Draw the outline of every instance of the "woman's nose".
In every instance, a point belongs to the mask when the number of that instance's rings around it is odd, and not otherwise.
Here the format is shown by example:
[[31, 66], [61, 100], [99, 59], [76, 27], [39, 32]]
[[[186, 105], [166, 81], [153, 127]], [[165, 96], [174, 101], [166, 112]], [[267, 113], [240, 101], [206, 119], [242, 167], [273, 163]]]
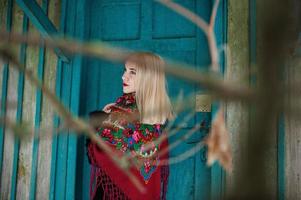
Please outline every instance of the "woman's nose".
[[126, 78], [126, 74], [125, 72], [122, 76], [122, 77], [123, 82]]

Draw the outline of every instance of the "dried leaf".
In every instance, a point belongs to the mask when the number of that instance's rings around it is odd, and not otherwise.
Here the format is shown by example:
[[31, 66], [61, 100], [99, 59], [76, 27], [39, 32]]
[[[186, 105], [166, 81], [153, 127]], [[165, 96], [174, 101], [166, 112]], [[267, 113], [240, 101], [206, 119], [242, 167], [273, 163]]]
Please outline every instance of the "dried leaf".
[[208, 136], [205, 140], [205, 144], [208, 146], [208, 154], [207, 165], [211, 166], [216, 160], [219, 161], [222, 166], [226, 171], [230, 172], [232, 168], [232, 156], [230, 148], [229, 137], [228, 132], [226, 128], [223, 109], [220, 109], [215, 118], [212, 124], [212, 127]]

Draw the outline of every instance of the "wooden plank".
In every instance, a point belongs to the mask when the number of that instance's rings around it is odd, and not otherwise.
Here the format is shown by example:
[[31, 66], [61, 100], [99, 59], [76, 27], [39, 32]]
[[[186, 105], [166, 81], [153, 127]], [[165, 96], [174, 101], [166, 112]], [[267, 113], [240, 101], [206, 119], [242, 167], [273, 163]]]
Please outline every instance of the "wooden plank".
[[[54, 111], [52, 105], [47, 98], [42, 98], [41, 119], [41, 125], [40, 129], [41, 131], [39, 136], [40, 140], [39, 151], [38, 156], [37, 177], [36, 199], [48, 199], [50, 192], [50, 183], [51, 179], [50, 175], [51, 171], [51, 167], [52, 139], [52, 134], [54, 130], [53, 128], [54, 124]], [[54, 92], [55, 92], [55, 88], [57, 64], [57, 57], [50, 49], [46, 49], [45, 53], [44, 72], [44, 84]], [[60, 4], [56, 4], [56, 1], [51, 0], [49, 3], [49, 13], [48, 15], [51, 20], [55, 19], [59, 13], [54, 12], [60, 7]]]
[[[34, 25], [44, 37], [51, 37], [51, 35], [59, 34], [56, 28], [53, 24], [49, 19], [48, 17], [37, 3], [35, 0], [15, 0], [18, 4], [26, 14]], [[69, 62], [69, 60], [68, 56], [63, 53], [60, 49], [56, 48], [55, 51], [60, 58], [65, 62]]]
[[[24, 199], [29, 199], [30, 195], [30, 182], [32, 170], [31, 171], [32, 161], [32, 151], [33, 139], [34, 135], [32, 131], [34, 128], [34, 122], [36, 106], [36, 97], [35, 95], [36, 91], [36, 87], [26, 78], [21, 87], [24, 93], [22, 104], [22, 121], [27, 123], [27, 126], [30, 133], [27, 133], [26, 138], [23, 138], [20, 142], [19, 163], [18, 168], [18, 172], [23, 172], [23, 174], [18, 173], [18, 177], [16, 195], [17, 199], [23, 198]], [[26, 58], [24, 58], [25, 63], [27, 69], [32, 71], [32, 73], [37, 74], [38, 60], [38, 47], [28, 47], [25, 54]], [[37, 30], [33, 26], [31, 22], [28, 27], [28, 34], [37, 34]], [[27, 18], [25, 14], [24, 16], [28, 21], [28, 16]]]
[[[58, 136], [58, 149], [56, 171], [55, 195], [55, 199], [68, 199], [67, 193], [68, 187], [67, 189], [68, 182], [67, 178], [68, 174], [68, 152], [71, 144], [69, 144], [69, 130], [67, 130]], [[62, 81], [61, 85], [62, 91], [64, 91], [61, 95], [61, 101], [65, 106], [70, 108], [71, 103], [72, 87], [73, 82], [72, 81], [73, 74], [72, 71], [73, 60], [68, 64], [64, 63], [62, 71]], [[76, 4], [68, 0], [67, 3], [66, 10], [69, 12], [66, 12], [66, 20], [69, 22], [65, 26], [66, 34], [74, 36], [74, 25], [75, 27], [74, 21]]]
[[[265, 136], [266, 140], [264, 148], [264, 162], [259, 164], [264, 167], [262, 173], [265, 174], [266, 180], [263, 184], [266, 188], [264, 188], [265, 195], [269, 195], [269, 198], [276, 199], [278, 194], [278, 178], [277, 173], [278, 163], [277, 156], [278, 152], [277, 141], [277, 116], [272, 116], [270, 120], [267, 121], [271, 123], [264, 124], [270, 126], [266, 129], [270, 132]], [[265, 30], [266, 32], [266, 20], [268, 16], [266, 10], [268, 5], [274, 5], [267, 1], [256, 1], [256, 20], [256, 24], [257, 28], [256, 33], [256, 60], [257, 66], [264, 66], [262, 65], [267, 59], [267, 53], [265, 47], [267, 44]], [[250, 120], [251, 122], [250, 127], [252, 133], [256, 130], [255, 127], [254, 120]], [[257, 180], [249, 180], [254, 184]], [[262, 77], [257, 77], [257, 80], [260, 81]], [[259, 75], [264, 75], [264, 73], [259, 73]], [[254, 68], [258, 70], [258, 67]]]
[[[50, 192], [50, 184], [51, 176], [50, 178], [52, 157], [51, 155], [52, 151], [52, 134], [54, 130], [53, 126], [54, 122], [54, 112], [53, 107], [49, 100], [43, 97], [42, 108], [41, 125], [40, 130], [41, 130], [39, 138], [40, 138], [40, 144], [38, 156], [37, 185], [36, 195], [36, 199], [42, 199], [48, 197]], [[53, 91], [55, 90], [56, 72], [57, 59], [56, 55], [51, 52], [46, 50], [45, 65], [45, 72], [44, 81], [45, 85]]]
[[[95, 59], [89, 59], [85, 66], [89, 64], [89, 68], [84, 68], [83, 73], [85, 76], [82, 83], [84, 88], [90, 88], [90, 90], [84, 90], [86, 94], [82, 94], [82, 102], [84, 103], [83, 108], [84, 106], [83, 112], [87, 111], [87, 113], [92, 111], [101, 109], [100, 102], [101, 98], [98, 91], [99, 85], [98, 85], [101, 71], [99, 65], [98, 66], [99, 61]], [[86, 154], [85, 143], [85, 137], [79, 137], [79, 147], [78, 152], [78, 162], [82, 162], [76, 166], [84, 165], [82, 168], [78, 168], [77, 173], [83, 175], [78, 177], [84, 184], [78, 184], [78, 188], [76, 190], [76, 196], [81, 196], [81, 199], [89, 199], [89, 194], [90, 174], [90, 165], [87, 158]], [[95, 92], [89, 92], [93, 90]]]
[[[52, 143], [51, 163], [50, 180], [50, 186], [49, 199], [52, 200], [56, 199], [56, 195], [57, 169], [58, 157], [57, 152], [58, 154], [58, 148], [59, 138], [55, 132], [53, 132]], [[61, 89], [63, 78], [62, 73], [63, 75], [63, 61], [60, 59], [58, 59], [57, 65], [55, 91], [56, 95], [60, 98], [61, 98], [61, 94], [62, 88]], [[63, 0], [61, 4], [60, 29], [61, 32], [64, 32], [65, 28], [66, 18], [67, 12], [66, 14], [67, 8], [67, 0]], [[60, 124], [60, 120], [58, 116], [56, 114], [54, 117], [54, 129], [58, 128]]]
[[[58, 145], [56, 169], [55, 193], [55, 199], [65, 199], [66, 189], [66, 184], [67, 166], [67, 162], [68, 156], [67, 158], [68, 146], [68, 131], [65, 131], [60, 133], [58, 137]], [[66, 64], [63, 65], [62, 74], [62, 82], [61, 89], [65, 92], [61, 94], [61, 98], [62, 102], [65, 106], [68, 106], [70, 102], [70, 86], [72, 77], [71, 68], [70, 66]]]
[[[21, 163], [22, 166], [22, 161], [20, 162], [19, 152], [20, 148], [20, 142], [19, 138], [15, 138], [14, 144], [13, 163], [13, 167], [12, 178], [11, 195], [11, 199], [15, 199], [16, 197], [16, 193], [18, 185], [18, 179], [19, 164]], [[22, 119], [23, 107], [24, 85], [24, 73], [18, 71], [17, 73], [19, 74], [18, 81], [15, 82], [17, 85], [18, 98], [17, 103], [16, 123], [21, 123]], [[28, 18], [24, 16], [22, 12], [20, 12], [19, 8], [16, 7], [15, 14], [14, 12], [14, 17], [16, 17], [16, 22], [14, 19], [14, 26], [22, 28], [22, 33], [27, 33], [28, 27]], [[27, 45], [25, 44], [21, 44], [19, 51], [19, 56], [20, 62], [21, 64], [25, 64], [26, 57], [26, 53]], [[22, 172], [26, 173], [26, 169], [21, 166], [21, 168]]]
[[[78, 139], [77, 134], [79, 133], [75, 133], [71, 130], [69, 134], [68, 143], [68, 154], [66, 184], [66, 198], [64, 199], [72, 200], [76, 198], [75, 194], [75, 190], [77, 177], [77, 170], [76, 172], [77, 166], [77, 143]], [[81, 82], [83, 57], [80, 55], [76, 55], [72, 63], [72, 74], [71, 95], [70, 110], [74, 115], [78, 116], [80, 111], [81, 87]], [[86, 5], [86, 1], [78, 1], [73, 7], [74, 13], [73, 20], [69, 19], [68, 21], [72, 24], [74, 24], [73, 35], [81, 40], [84, 40], [85, 34], [85, 20], [86, 8], [85, 10]]]
[[[41, 119], [42, 99], [42, 92], [39, 88], [36, 91], [36, 103], [35, 120], [34, 125], [35, 123], [35, 128], [33, 141], [32, 158], [31, 173], [30, 186], [30, 190], [29, 199], [30, 199], [34, 200], [36, 196], [36, 191], [37, 183], [36, 185], [37, 180], [38, 160], [38, 156], [40, 141], [39, 143], [40, 137]], [[38, 71], [37, 75], [39, 79], [43, 82], [44, 78], [44, 74], [45, 54], [45, 49], [44, 47], [40, 47], [39, 52]], [[48, 7], [48, 0], [44, 0], [42, 3], [42, 8], [45, 14], [47, 15]]]
[[[248, 75], [249, 71], [249, 56], [250, 52], [249, 35], [249, 1], [247, 0], [240, 1], [228, 0], [228, 33], [227, 31], [228, 39], [228, 49], [227, 60], [225, 72], [225, 79], [242, 84], [248, 85], [249, 83]], [[231, 148], [233, 159], [233, 171], [231, 174], [227, 174], [226, 179], [226, 197], [230, 198], [237, 193], [236, 182], [240, 174], [241, 163], [243, 163], [247, 158], [245, 157], [248, 146], [249, 138], [247, 130], [249, 129], [249, 118], [248, 107], [238, 101], [237, 103], [228, 103], [226, 114], [227, 115], [226, 122], [228, 130], [230, 134]]]
[[[56, 132], [54, 131], [53, 130], [52, 142], [51, 149], [52, 147], [51, 158], [50, 178], [49, 191], [49, 198], [50, 200], [54, 200], [55, 198], [56, 179], [57, 175], [56, 176], [57, 171], [56, 168], [57, 170], [56, 164], [57, 166], [57, 162], [58, 156], [57, 158], [58, 146], [58, 136]], [[55, 90], [56, 95], [60, 98], [61, 96], [61, 90], [62, 74], [63, 62], [59, 59], [58, 59], [56, 75], [56, 79]], [[56, 114], [54, 117], [54, 129], [58, 128], [60, 124], [60, 120], [58, 116]]]
[[[6, 102], [7, 98], [8, 78], [9, 71], [8, 66], [9, 68], [8, 63], [3, 63], [0, 61], [1, 72], [0, 74], [2, 74], [0, 81], [0, 95], [1, 93], [0, 100], [0, 106], [1, 104], [0, 111], [0, 115], [2, 116], [6, 116]], [[6, 27], [6, 31], [11, 29], [12, 17], [12, 1], [6, 1], [8, 0], [2, 2], [4, 3], [1, 6], [2, 9], [0, 10], [1, 18], [1, 27]], [[5, 128], [2, 124], [0, 127], [0, 189], [1, 187], [1, 176], [3, 160], [4, 142], [5, 138], [4, 136], [5, 132]]]
[[[285, 199], [301, 199], [301, 179], [300, 181], [301, 171], [301, 137], [300, 133], [301, 127], [300, 123], [298, 120], [287, 117], [286, 120], [286, 125], [285, 129], [286, 135], [286, 148], [285, 161], [286, 165], [285, 170]], [[300, 101], [298, 104], [300, 105]]]
[[[8, 130], [2, 125], [0, 128], [1, 151], [0, 168], [1, 177], [0, 188], [0, 199], [9, 199], [11, 196], [10, 190], [11, 190], [12, 161], [13, 153], [13, 140], [12, 131]], [[2, 83], [1, 106], [1, 114], [6, 117], [10, 117], [9, 118], [14, 120], [16, 111], [15, 109], [11, 109], [7, 110], [7, 103], [12, 102], [16, 102], [16, 93], [14, 88], [13, 81], [17, 79], [16, 77], [16, 73], [9, 70], [9, 64], [7, 63], [3, 66]], [[6, 8], [6, 17], [4, 13], [3, 14], [7, 19], [3, 18], [2, 24], [6, 23], [6, 30], [11, 31], [12, 26], [13, 4], [13, 0], [7, 0], [9, 1], [3, 2], [5, 6], [4, 9]]]
[[[285, 199], [301, 199], [301, 139], [300, 129], [301, 130], [300, 118], [295, 118], [291, 116], [286, 115], [285, 118]], [[288, 66], [287, 71], [288, 69], [288, 74], [287, 78], [288, 84], [291, 84], [299, 82], [301, 75], [301, 71], [300, 64], [294, 65], [295, 64]], [[300, 97], [292, 96], [288, 97], [289, 101], [289, 106], [296, 107], [296, 108], [301, 106], [301, 102]], [[299, 64], [301, 60], [301, 56], [298, 56], [299, 62]]]
[[[12, 195], [11, 191], [12, 187], [13, 163], [14, 153], [14, 140], [13, 133], [10, 129], [6, 128], [5, 129], [5, 138], [4, 142], [3, 159], [3, 163], [1, 181], [1, 195], [0, 193], [1, 199], [11, 199], [13, 195]], [[11, 102], [17, 102], [17, 86], [16, 84], [18, 80], [18, 72], [14, 70], [9, 70], [8, 82], [7, 99], [7, 105]], [[13, 121], [15, 121], [16, 117], [16, 109], [11, 109], [6, 111], [6, 117]]]

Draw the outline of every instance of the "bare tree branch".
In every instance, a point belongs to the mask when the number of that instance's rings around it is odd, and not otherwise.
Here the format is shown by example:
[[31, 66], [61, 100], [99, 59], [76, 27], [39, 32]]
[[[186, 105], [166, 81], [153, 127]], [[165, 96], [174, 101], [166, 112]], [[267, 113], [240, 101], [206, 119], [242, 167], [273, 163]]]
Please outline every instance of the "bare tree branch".
[[[145, 190], [144, 186], [140, 183], [136, 177], [132, 175], [132, 174], [129, 170], [130, 163], [129, 163], [128, 159], [123, 158], [120, 159], [103, 140], [100, 139], [95, 132], [92, 127], [91, 127], [85, 122], [79, 118], [74, 118], [72, 115], [57, 98], [55, 94], [52, 93], [50, 89], [45, 86], [31, 71], [26, 69], [18, 60], [16, 60], [14, 56], [6, 50], [6, 51], [0, 49], [0, 57], [7, 62], [11, 62], [11, 65], [8, 65], [24, 73], [26, 78], [34, 85], [42, 91], [46, 98], [48, 98], [51, 103], [54, 107], [56, 111], [65, 122], [76, 128], [76, 130], [85, 134], [103, 150], [108, 156], [116, 165], [118, 167], [123, 170], [123, 171], [129, 178], [139, 191], [144, 192]], [[125, 157], [126, 155], [122, 156]]]
[[[59, 48], [69, 53], [74, 54], [78, 53], [87, 56], [106, 59], [115, 62], [123, 62], [125, 58], [129, 55], [130, 51], [128, 50], [112, 47], [105, 43], [99, 41], [95, 42], [87, 42], [85, 43], [69, 39], [47, 38], [43, 38], [38, 35], [24, 35], [17, 33], [8, 33], [4, 31], [0, 31], [0, 41], [7, 44], [16, 43], [27, 43], [28, 45], [39, 46], [44, 45], [49, 48]], [[233, 83], [223, 80], [221, 76], [219, 76], [215, 73], [206, 72], [204, 71], [196, 70], [195, 67], [184, 63], [178, 63], [165, 59], [166, 63], [165, 72], [169, 74], [193, 83], [195, 83], [200, 87], [207, 89], [220, 98], [223, 98], [227, 100], [240, 100], [253, 101], [255, 98], [255, 94], [253, 90], [247, 87], [240, 86], [240, 84]]]
[[217, 72], [219, 71], [218, 66], [219, 68], [219, 59], [215, 36], [214, 31], [214, 21], [213, 21], [216, 17], [217, 10], [219, 2], [219, 0], [215, 1], [215, 4], [212, 12], [210, 24], [208, 24], [200, 17], [191, 11], [178, 4], [168, 0], [155, 0], [166, 6], [188, 19], [192, 22], [204, 32], [208, 40], [210, 53], [211, 57], [211, 66], [212, 70]]

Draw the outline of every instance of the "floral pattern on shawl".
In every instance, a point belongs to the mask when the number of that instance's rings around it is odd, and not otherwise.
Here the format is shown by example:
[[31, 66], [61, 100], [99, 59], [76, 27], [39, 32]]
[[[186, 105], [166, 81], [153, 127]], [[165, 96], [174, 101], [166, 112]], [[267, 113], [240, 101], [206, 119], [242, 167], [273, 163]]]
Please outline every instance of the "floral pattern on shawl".
[[[155, 171], [159, 163], [159, 158], [158, 154], [159, 146], [153, 142], [162, 134], [162, 129], [165, 125], [157, 124], [144, 124], [139, 122], [139, 114], [136, 103], [135, 98], [135, 93], [131, 93], [129, 94], [125, 94], [117, 99], [116, 104], [110, 107], [111, 112], [107, 120], [104, 121], [102, 126], [96, 129], [98, 135], [105, 141], [112, 145], [117, 149], [132, 156], [134, 161], [134, 162], [138, 164], [140, 173], [146, 184], [151, 176]], [[145, 147], [150, 146], [150, 149]]]

